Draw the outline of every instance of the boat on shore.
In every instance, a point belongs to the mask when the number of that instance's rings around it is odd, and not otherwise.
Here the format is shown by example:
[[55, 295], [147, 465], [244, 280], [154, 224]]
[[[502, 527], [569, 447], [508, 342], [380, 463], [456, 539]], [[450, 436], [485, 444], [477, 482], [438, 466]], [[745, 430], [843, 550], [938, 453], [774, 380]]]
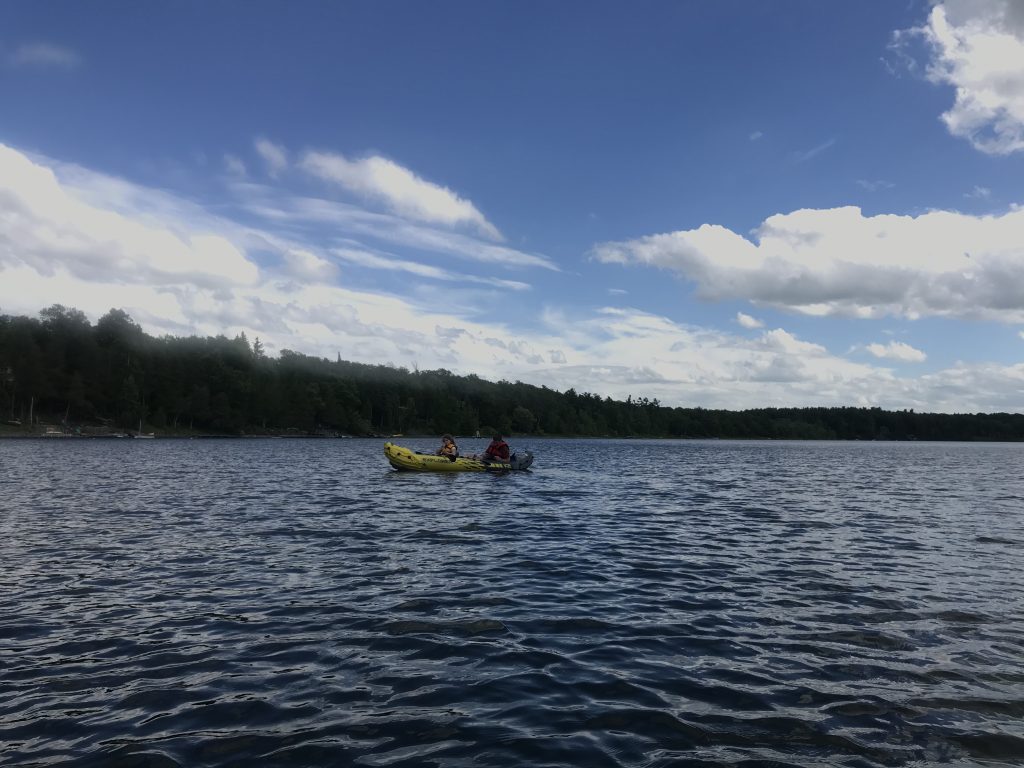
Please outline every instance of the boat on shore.
[[417, 452], [407, 448], [386, 442], [384, 446], [384, 454], [393, 468], [400, 471], [441, 472], [485, 472], [498, 473], [527, 470], [533, 463], [533, 454], [529, 451], [520, 451], [512, 454], [508, 462], [486, 461], [465, 457], [451, 458], [434, 454]]

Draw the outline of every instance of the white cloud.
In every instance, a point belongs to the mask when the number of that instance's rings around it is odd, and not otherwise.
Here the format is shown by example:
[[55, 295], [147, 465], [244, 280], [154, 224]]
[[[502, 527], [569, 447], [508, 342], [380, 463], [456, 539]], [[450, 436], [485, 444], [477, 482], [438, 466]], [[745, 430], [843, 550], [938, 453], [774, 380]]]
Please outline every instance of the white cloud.
[[37, 42], [21, 45], [8, 55], [9, 64], [16, 67], [35, 67], [73, 69], [79, 66], [82, 62], [80, 55], [70, 48], [46, 42]]
[[800, 341], [797, 337], [782, 329], [776, 329], [763, 332], [760, 342], [765, 348], [791, 353], [808, 353], [816, 355], [827, 353], [825, 347], [813, 343]]
[[24, 266], [13, 269], [0, 267], [0, 302], [6, 311], [30, 314], [56, 301], [81, 308], [95, 320], [112, 306], [124, 307], [149, 333], [259, 335], [271, 353], [286, 348], [333, 358], [341, 348], [346, 359], [429, 368], [444, 367], [460, 373], [474, 372], [491, 379], [521, 380], [565, 390], [570, 387], [620, 398], [631, 394], [657, 398], [669, 405], [739, 408], [765, 406], [856, 405], [956, 412], [1024, 410], [1024, 366], [963, 366], [916, 378], [898, 378], [889, 370], [848, 361], [778, 328], [752, 340], [678, 324], [633, 310], [607, 310], [574, 319], [573, 325], [550, 334], [494, 322], [483, 325], [440, 313], [418, 310], [399, 298], [373, 295], [329, 285], [297, 285], [272, 282], [228, 292], [200, 288], [170, 292], [147, 285], [129, 285], [80, 280], [62, 269], [49, 277]]
[[869, 180], [859, 179], [855, 181], [861, 187], [870, 192], [875, 192], [884, 189], [889, 189], [895, 186], [893, 183], [883, 180]]
[[627, 295], [628, 291], [624, 289], [616, 288], [609, 288], [607, 292], [611, 295]]
[[380, 156], [373, 156], [353, 161], [338, 153], [307, 152], [301, 162], [303, 168], [312, 175], [336, 184], [362, 197], [381, 201], [396, 214], [419, 221], [448, 226], [466, 225], [492, 240], [502, 241], [502, 235], [471, 202], [462, 198], [447, 188], [422, 179], [408, 169]]
[[[32, 157], [0, 144], [0, 305], [33, 313], [41, 302], [52, 303], [43, 292], [24, 291], [22, 286], [51, 284], [66, 304], [86, 307], [125, 306], [157, 332], [201, 332], [190, 320], [203, 317], [211, 333], [216, 321], [240, 326], [247, 312], [273, 327], [283, 328], [287, 314], [281, 304], [290, 293], [301, 293], [307, 284], [331, 284], [340, 273], [321, 248], [322, 227], [307, 233], [288, 219], [279, 234], [210, 215], [206, 208], [166, 193], [41, 157]], [[447, 288], [440, 305], [456, 315], [476, 316], [482, 301], [493, 301], [494, 289], [522, 291], [531, 288], [527, 282], [449, 271], [408, 260], [368, 253], [360, 265], [378, 269], [397, 269], [433, 279], [488, 287], [487, 292]], [[407, 283], [408, 307], [438, 305], [438, 295], [431, 295], [420, 280]], [[477, 242], [481, 246], [498, 249], [521, 265], [530, 257], [500, 246]], [[352, 291], [347, 293], [375, 306], [380, 296]], [[445, 233], [444, 238], [458, 238], [462, 248], [470, 249], [473, 243], [464, 236]], [[420, 226], [417, 235], [407, 239], [419, 245], [430, 233]], [[539, 257], [534, 266], [554, 266]], [[262, 267], [258, 267], [251, 253], [257, 253]], [[167, 301], [178, 308], [171, 312]]]
[[991, 190], [985, 187], [975, 185], [971, 191], [964, 194], [964, 197], [971, 199], [988, 199], [991, 195]]
[[234, 176], [244, 177], [247, 173], [247, 169], [245, 164], [241, 159], [234, 155], [230, 154], [225, 154], [223, 158], [225, 170], [230, 174]]
[[531, 286], [525, 282], [453, 273], [435, 266], [401, 259], [387, 254], [377, 254], [364, 250], [349, 248], [336, 248], [331, 251], [337, 257], [345, 261], [365, 268], [403, 272], [434, 280], [479, 283], [512, 290], [528, 290]]
[[887, 344], [874, 343], [866, 345], [865, 349], [877, 358], [890, 359], [906, 362], [923, 362], [927, 359], [927, 355], [922, 351], [915, 348], [903, 342], [896, 341], [892, 341]]
[[974, 216], [937, 210], [916, 217], [890, 215], [864, 216], [858, 207], [801, 211], [769, 217], [757, 230], [753, 242], [724, 227], [706, 224], [696, 229], [649, 236], [630, 241], [598, 244], [593, 255], [603, 262], [646, 265], [670, 269], [696, 284], [699, 296], [709, 299], [743, 299], [815, 315], [838, 314], [857, 317], [902, 316], [912, 318], [928, 315], [993, 319], [1005, 322], [1024, 322], [1024, 208], [1013, 208], [1002, 215]]
[[256, 151], [266, 164], [268, 173], [272, 178], [276, 178], [280, 173], [288, 167], [288, 155], [285, 148], [261, 137], [254, 140], [254, 146]]
[[755, 329], [762, 328], [764, 324], [763, 322], [751, 316], [741, 312], [737, 312], [736, 319], [737, 323], [743, 327], [749, 329]]
[[[567, 341], [573, 345], [576, 364], [535, 372], [529, 380], [564, 389], [570, 386], [620, 397], [632, 394], [658, 397], [664, 403], [735, 409], [767, 405], [796, 406], [840, 404], [941, 412], [1024, 411], [1024, 365], [965, 364], [915, 377], [899, 377], [889, 369], [856, 363], [778, 328], [751, 339], [676, 323], [635, 310], [605, 309], [592, 318], [575, 318]], [[561, 328], [567, 319], [552, 312], [552, 323]]]
[[348, 235], [369, 237], [390, 243], [481, 262], [503, 269], [517, 269], [539, 267], [554, 271], [561, 271], [551, 260], [541, 255], [528, 253], [459, 233], [440, 230], [388, 214], [375, 213], [352, 205], [318, 198], [293, 196], [268, 187], [247, 183], [234, 183], [233, 188], [248, 213], [275, 222], [297, 226], [302, 224], [329, 225]]
[[[202, 206], [126, 182], [0, 147], [0, 306], [8, 313], [32, 314], [54, 302], [80, 308], [94, 320], [113, 307], [123, 307], [151, 333], [259, 336], [271, 353], [287, 348], [333, 359], [340, 349], [347, 359], [449, 370], [594, 392], [615, 397], [644, 395], [672, 405], [738, 408], [772, 405], [862, 405], [944, 411], [1024, 411], [1024, 366], [963, 365], [917, 377], [899, 377], [889, 368], [850, 360], [780, 327], [754, 335], [734, 334], [679, 323], [637, 309], [611, 308], [575, 313], [551, 305], [538, 312], [506, 312], [477, 322], [479, 305], [463, 309], [451, 300], [452, 286], [425, 283], [431, 302], [345, 287], [329, 279], [334, 257], [301, 240], [296, 222], [287, 219], [282, 234], [262, 232], [204, 214]], [[399, 267], [414, 275], [430, 265], [396, 257]], [[384, 269], [361, 255], [347, 261]], [[388, 262], [387, 256], [367, 251], [368, 255]], [[276, 254], [280, 263], [263, 264]]]
[[836, 138], [831, 138], [818, 145], [807, 150], [799, 151], [794, 153], [794, 157], [797, 162], [805, 162], [815, 157], [835, 145], [837, 140]]
[[922, 35], [930, 46], [932, 57], [926, 74], [933, 82], [951, 85], [956, 89], [954, 105], [941, 117], [952, 134], [968, 140], [976, 149], [989, 154], [1003, 155], [1024, 150], [1024, 5], [1017, 0], [942, 0], [932, 8], [926, 24], [913, 32]]
[[339, 269], [332, 263], [310, 251], [302, 249], [288, 249], [283, 255], [289, 271], [292, 275], [301, 279], [315, 281], [329, 281], [336, 277]]
[[106, 207], [98, 207], [83, 201], [62, 184], [53, 170], [6, 146], [0, 144], [0, 265], [11, 267], [25, 265], [43, 274], [53, 274], [60, 268], [82, 279], [170, 285], [186, 282], [207, 286], [249, 285], [255, 282], [259, 271], [230, 240], [217, 233], [198, 231], [177, 231], [152, 221], [127, 216]]
[[569, 324], [555, 312], [551, 320], [554, 325], [573, 329], [564, 340], [573, 346], [575, 364], [560, 366], [535, 375], [534, 380], [546, 373], [547, 381], [560, 388], [581, 387], [580, 381], [587, 381], [587, 389], [618, 397], [642, 394], [668, 403], [734, 408], [770, 404], [819, 404], [837, 398], [839, 402], [859, 404], [871, 396], [868, 381], [892, 380], [892, 373], [830, 355], [822, 346], [804, 341], [782, 329], [769, 330], [752, 339], [697, 327], [676, 324], [666, 318], [632, 309], [605, 308], [592, 317], [575, 318]]
[[752, 132], [749, 136], [749, 141], [756, 141], [762, 138], [765, 134], [761, 131], [757, 130]]

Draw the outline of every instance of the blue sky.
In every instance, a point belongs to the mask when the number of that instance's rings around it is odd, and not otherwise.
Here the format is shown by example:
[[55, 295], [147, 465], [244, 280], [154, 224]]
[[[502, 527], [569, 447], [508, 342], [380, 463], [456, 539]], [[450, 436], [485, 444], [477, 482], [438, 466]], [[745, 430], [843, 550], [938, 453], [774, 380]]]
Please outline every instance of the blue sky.
[[617, 396], [647, 395], [671, 404], [723, 407], [835, 404], [946, 411], [1024, 410], [1024, 8], [1011, 0], [704, 2], [668, 3], [179, 2], [175, 4], [11, 2], [0, 7], [0, 311], [32, 314], [54, 302], [79, 307], [95, 319], [112, 306], [123, 307], [152, 333], [245, 333], [279, 349], [423, 368], [435, 367]]

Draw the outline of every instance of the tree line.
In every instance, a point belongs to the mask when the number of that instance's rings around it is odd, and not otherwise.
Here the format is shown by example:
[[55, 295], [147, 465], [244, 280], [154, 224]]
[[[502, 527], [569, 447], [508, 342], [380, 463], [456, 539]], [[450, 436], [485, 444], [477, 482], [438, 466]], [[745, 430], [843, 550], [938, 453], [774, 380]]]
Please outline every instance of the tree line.
[[762, 408], [739, 411], [663, 406], [655, 399], [629, 397], [624, 401], [572, 389], [564, 392], [520, 382], [489, 381], [474, 375], [460, 376], [443, 369], [412, 372], [406, 368], [318, 358], [286, 350], [275, 359], [267, 356], [258, 338], [148, 336], [123, 310], [113, 309], [93, 325], [82, 312], [55, 304], [34, 317], [0, 315], [0, 410], [8, 424], [59, 423], [102, 429], [152, 429], [173, 434], [286, 434], [323, 435], [458, 434], [491, 433], [577, 436], [801, 439], [1024, 440], [1024, 414], [941, 414], [848, 407]]

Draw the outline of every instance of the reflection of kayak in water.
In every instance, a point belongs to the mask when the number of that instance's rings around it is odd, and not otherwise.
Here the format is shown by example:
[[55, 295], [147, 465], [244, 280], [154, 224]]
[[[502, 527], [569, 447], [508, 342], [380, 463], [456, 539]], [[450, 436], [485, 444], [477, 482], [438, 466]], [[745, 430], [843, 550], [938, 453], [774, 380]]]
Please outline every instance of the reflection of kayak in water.
[[398, 470], [407, 471], [452, 472], [503, 472], [528, 469], [533, 464], [533, 454], [528, 451], [513, 453], [508, 462], [495, 461], [491, 462], [462, 457], [452, 460], [448, 457], [415, 452], [409, 449], [387, 442], [384, 446], [384, 453], [393, 468]]

